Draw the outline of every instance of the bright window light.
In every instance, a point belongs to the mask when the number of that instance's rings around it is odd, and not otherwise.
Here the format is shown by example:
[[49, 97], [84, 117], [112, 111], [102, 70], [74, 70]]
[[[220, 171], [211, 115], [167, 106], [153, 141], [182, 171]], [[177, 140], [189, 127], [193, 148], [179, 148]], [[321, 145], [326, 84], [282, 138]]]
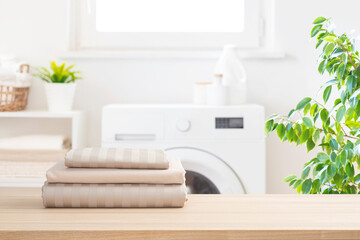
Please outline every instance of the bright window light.
[[96, 0], [96, 28], [98, 32], [157, 32], [161, 33], [168, 32], [198, 32], [202, 33], [207, 32], [244, 32], [244, 0]]

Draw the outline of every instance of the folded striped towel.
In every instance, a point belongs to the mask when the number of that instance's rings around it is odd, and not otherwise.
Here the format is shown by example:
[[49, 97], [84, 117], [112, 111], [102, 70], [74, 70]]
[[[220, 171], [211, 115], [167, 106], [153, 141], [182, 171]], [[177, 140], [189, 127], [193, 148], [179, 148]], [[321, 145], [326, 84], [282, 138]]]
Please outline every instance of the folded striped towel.
[[84, 148], [82, 149], [78, 149], [72, 150], [67, 153], [65, 157], [65, 164], [67, 167], [78, 168], [118, 168], [141, 169], [167, 169], [169, 166], [169, 162], [164, 151], [162, 150], [133, 149], [121, 148]]
[[58, 208], [65, 207], [88, 208], [116, 208], [121, 207], [142, 208], [183, 207], [187, 199], [186, 188], [184, 184], [180, 185], [143, 184], [72, 184], [50, 183], [46, 182], [42, 189], [42, 193], [43, 203], [45, 207], [54, 207]]
[[168, 160], [170, 164], [168, 169], [125, 169], [103, 168], [69, 168], [64, 165], [64, 161], [60, 161], [47, 171], [46, 176], [48, 182], [51, 183], [132, 183], [155, 184], [181, 184], [185, 183], [185, 171], [181, 163], [180, 159], [169, 157]]

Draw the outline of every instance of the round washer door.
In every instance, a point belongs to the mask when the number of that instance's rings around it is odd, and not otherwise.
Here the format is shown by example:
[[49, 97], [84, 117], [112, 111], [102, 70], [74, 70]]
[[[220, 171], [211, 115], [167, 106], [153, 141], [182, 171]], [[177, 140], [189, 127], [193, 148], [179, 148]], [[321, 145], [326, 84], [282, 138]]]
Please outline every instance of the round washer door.
[[189, 193], [196, 194], [243, 194], [247, 192], [241, 179], [231, 167], [222, 159], [218, 156], [202, 149], [191, 147], [172, 147], [165, 150], [169, 155], [180, 158], [183, 165], [186, 171], [186, 184]]

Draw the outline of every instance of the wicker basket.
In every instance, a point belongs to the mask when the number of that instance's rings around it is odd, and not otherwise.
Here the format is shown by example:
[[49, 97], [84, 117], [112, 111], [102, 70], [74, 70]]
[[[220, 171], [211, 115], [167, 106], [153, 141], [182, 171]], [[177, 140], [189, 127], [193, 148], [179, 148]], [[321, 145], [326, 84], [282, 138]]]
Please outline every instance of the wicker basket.
[[25, 109], [27, 105], [28, 100], [29, 90], [30, 87], [20, 87], [4, 86], [0, 86], [0, 112], [20, 111]]
[[[20, 111], [25, 109], [27, 105], [29, 92], [29, 86], [16, 86], [0, 85], [0, 112]], [[20, 67], [20, 74], [25, 73], [29, 74], [30, 68], [31, 67], [27, 64], [21, 64]]]

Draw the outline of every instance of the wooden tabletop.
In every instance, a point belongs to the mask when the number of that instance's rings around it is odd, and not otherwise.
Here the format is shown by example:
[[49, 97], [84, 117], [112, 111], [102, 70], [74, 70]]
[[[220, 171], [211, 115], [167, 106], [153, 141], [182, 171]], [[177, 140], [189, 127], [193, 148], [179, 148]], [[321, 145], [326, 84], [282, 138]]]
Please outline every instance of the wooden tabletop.
[[40, 189], [8, 188], [0, 188], [0, 239], [134, 239], [279, 239], [360, 239], [360, 195], [253, 195], [190, 195], [189, 199], [184, 208], [174, 209], [44, 209], [40, 195]]

